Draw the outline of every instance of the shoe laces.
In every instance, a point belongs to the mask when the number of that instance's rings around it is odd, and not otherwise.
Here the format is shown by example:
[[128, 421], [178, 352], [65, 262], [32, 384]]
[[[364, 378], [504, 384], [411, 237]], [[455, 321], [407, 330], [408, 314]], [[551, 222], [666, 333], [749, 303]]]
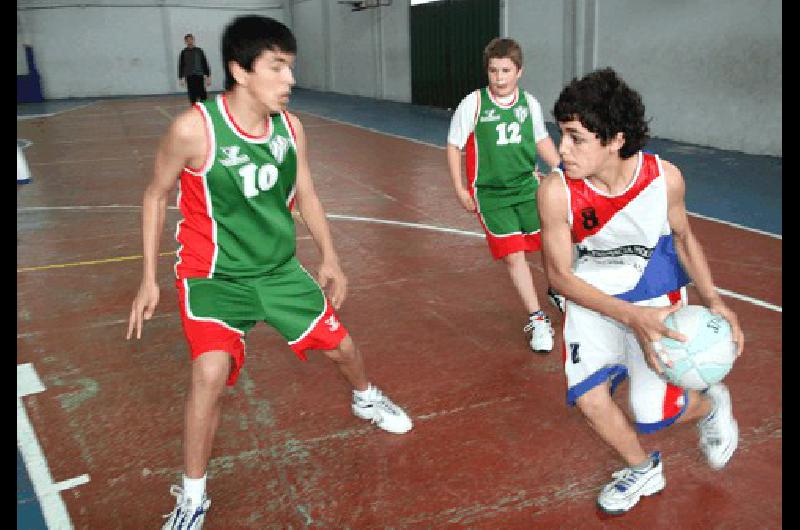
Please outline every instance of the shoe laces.
[[184, 510], [184, 517], [189, 516], [190, 511], [200, 508], [204, 511], [208, 508], [208, 499], [205, 500], [196, 506], [189, 506], [188, 498], [184, 497], [183, 488], [180, 486], [174, 484], [170, 486], [170, 494], [176, 497], [176, 504], [172, 511], [167, 514], [162, 515], [162, 518], [166, 519], [174, 515], [178, 511], [182, 509]]
[[612, 473], [612, 478], [616, 479], [610, 485], [619, 492], [625, 492], [645, 473], [643, 472], [636, 471], [630, 468], [626, 468]]
[[[366, 398], [361, 398], [362, 403], [366, 405], [370, 405], [387, 411], [391, 414], [396, 415], [398, 414], [398, 407], [385, 395], [376, 387], [372, 387], [372, 395]], [[374, 417], [372, 418], [373, 423], [380, 421], [380, 418]]]
[[536, 329], [537, 325], [544, 323], [545, 324], [550, 324], [550, 320], [548, 316], [544, 315], [543, 317], [531, 317], [526, 325], [524, 326], [523, 331], [527, 333], [527, 332], [531, 332]]

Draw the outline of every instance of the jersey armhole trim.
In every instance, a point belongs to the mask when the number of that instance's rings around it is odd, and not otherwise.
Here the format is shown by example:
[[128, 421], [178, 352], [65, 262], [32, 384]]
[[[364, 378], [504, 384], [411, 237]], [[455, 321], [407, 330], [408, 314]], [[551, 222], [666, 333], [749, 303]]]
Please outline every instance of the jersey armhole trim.
[[571, 196], [570, 189], [566, 181], [565, 173], [559, 168], [552, 170], [558, 172], [565, 190], [566, 204], [568, 223], [571, 229], [573, 225], [573, 219], [571, 207]]
[[200, 168], [195, 168], [187, 164], [184, 166], [184, 170], [191, 174], [198, 176], [204, 176], [213, 164], [214, 154], [215, 151], [214, 138], [210, 117], [208, 116], [207, 111], [203, 106], [196, 102], [193, 106], [200, 114], [203, 120], [204, 126], [204, 132], [206, 137], [207, 145], [206, 155], [203, 164], [201, 164]]

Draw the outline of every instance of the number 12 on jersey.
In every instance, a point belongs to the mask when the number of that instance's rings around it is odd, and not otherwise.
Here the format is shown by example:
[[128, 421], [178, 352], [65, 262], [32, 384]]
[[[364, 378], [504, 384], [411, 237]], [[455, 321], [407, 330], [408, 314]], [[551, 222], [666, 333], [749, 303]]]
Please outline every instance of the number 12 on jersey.
[[509, 123], [499, 123], [496, 128], [498, 135], [497, 145], [506, 145], [510, 143], [516, 144], [521, 143], [520, 124], [516, 122], [511, 122]]

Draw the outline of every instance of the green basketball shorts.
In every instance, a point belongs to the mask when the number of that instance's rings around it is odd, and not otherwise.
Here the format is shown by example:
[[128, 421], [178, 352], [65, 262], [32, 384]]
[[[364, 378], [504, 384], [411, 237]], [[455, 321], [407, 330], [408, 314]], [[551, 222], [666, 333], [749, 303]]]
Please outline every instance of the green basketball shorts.
[[186, 278], [176, 280], [184, 334], [190, 347], [192, 361], [207, 351], [219, 350], [229, 352], [234, 362], [227, 384], [234, 385], [243, 364], [245, 356], [245, 334], [259, 321], [263, 321], [278, 331], [298, 357], [305, 361], [305, 351], [311, 349], [334, 350], [348, 333], [341, 323], [317, 282], [302, 266], [295, 256], [284, 264], [262, 276], [251, 278]]
[[486, 234], [487, 242], [495, 260], [518, 251], [537, 251], [541, 249], [540, 228], [540, 223], [537, 206], [537, 202], [533, 200], [487, 211], [479, 211], [477, 215]]

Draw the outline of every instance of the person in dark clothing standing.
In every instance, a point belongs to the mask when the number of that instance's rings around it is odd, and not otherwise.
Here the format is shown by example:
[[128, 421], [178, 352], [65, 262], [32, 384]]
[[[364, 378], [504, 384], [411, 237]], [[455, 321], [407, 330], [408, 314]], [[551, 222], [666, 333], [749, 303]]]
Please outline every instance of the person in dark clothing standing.
[[178, 65], [178, 77], [181, 85], [187, 84], [188, 90], [188, 95], [191, 105], [194, 105], [196, 101], [200, 100], [204, 101], [208, 98], [205, 87], [210, 85], [210, 70], [204, 53], [201, 48], [194, 46], [194, 38], [192, 34], [188, 34], [183, 38], [187, 46], [180, 53]]

